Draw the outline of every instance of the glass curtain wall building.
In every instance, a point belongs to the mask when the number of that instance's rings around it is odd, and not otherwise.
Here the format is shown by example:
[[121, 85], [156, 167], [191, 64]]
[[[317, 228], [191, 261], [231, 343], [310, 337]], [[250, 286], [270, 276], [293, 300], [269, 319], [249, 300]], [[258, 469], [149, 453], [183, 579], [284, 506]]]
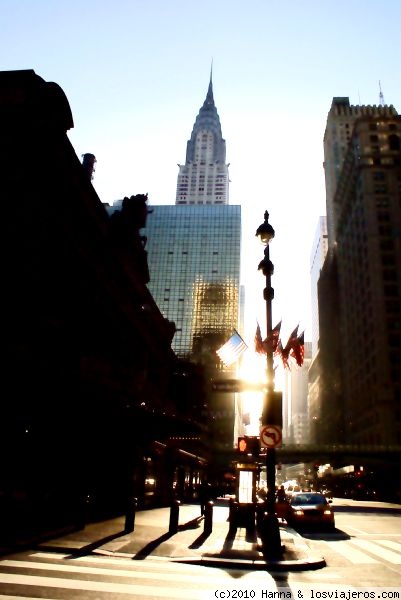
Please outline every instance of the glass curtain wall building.
[[191, 359], [204, 364], [217, 366], [220, 362], [215, 352], [232, 334], [234, 329], [238, 327], [239, 311], [241, 228], [241, 206], [221, 205], [167, 205], [151, 207], [146, 226], [148, 261], [150, 276], [149, 288], [164, 316], [177, 325], [172, 347], [178, 356]]

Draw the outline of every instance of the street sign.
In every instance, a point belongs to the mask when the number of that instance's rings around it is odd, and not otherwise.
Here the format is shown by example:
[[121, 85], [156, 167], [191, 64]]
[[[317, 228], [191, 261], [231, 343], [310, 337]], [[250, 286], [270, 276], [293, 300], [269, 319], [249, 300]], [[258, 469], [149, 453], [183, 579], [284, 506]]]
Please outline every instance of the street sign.
[[216, 392], [240, 392], [242, 389], [242, 383], [240, 380], [228, 379], [224, 379], [220, 380], [212, 380], [212, 390]]
[[267, 448], [276, 448], [281, 446], [282, 440], [282, 430], [280, 426], [274, 425], [263, 425], [260, 430], [260, 437], [261, 445]]
[[256, 384], [236, 379], [213, 379], [211, 385], [212, 391], [217, 392], [231, 392], [254, 391], [263, 391], [265, 386], [258, 383]]

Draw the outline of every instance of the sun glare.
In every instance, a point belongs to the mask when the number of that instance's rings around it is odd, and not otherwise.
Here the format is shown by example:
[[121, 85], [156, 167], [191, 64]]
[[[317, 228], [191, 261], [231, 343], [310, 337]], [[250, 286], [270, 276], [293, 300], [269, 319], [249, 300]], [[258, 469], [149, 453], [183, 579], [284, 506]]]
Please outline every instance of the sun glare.
[[[247, 352], [243, 359], [239, 372], [240, 379], [245, 383], [249, 385], [249, 390], [245, 389], [241, 394], [242, 410], [244, 414], [249, 414], [249, 424], [246, 428], [247, 435], [258, 435], [259, 431], [259, 421], [261, 414], [263, 404], [264, 390], [257, 390], [258, 385], [263, 386], [266, 382], [266, 362], [265, 357], [257, 353]], [[250, 389], [254, 386], [256, 389]]]
[[[246, 428], [246, 435], [259, 435], [260, 419], [262, 412], [265, 395], [266, 373], [266, 356], [253, 352], [247, 352], [243, 358], [239, 371], [239, 377], [245, 385], [245, 389], [241, 392], [242, 412], [249, 415], [249, 424]], [[282, 390], [282, 369], [278, 368], [275, 371], [275, 390]], [[247, 390], [247, 383], [249, 386]]]
[[251, 384], [261, 384], [265, 383], [266, 379], [266, 360], [263, 355], [248, 351], [245, 354], [239, 369], [240, 378], [241, 380]]

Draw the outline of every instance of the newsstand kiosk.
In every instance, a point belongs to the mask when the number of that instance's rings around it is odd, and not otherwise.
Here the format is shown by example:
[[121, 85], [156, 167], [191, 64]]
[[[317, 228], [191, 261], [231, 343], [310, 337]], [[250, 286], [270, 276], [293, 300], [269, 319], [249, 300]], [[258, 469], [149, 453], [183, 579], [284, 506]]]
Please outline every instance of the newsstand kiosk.
[[248, 529], [254, 529], [255, 525], [256, 501], [256, 488], [258, 473], [258, 463], [237, 463], [236, 468], [236, 498], [230, 502], [230, 513], [229, 517], [230, 523], [230, 529], [240, 527], [244, 527]]

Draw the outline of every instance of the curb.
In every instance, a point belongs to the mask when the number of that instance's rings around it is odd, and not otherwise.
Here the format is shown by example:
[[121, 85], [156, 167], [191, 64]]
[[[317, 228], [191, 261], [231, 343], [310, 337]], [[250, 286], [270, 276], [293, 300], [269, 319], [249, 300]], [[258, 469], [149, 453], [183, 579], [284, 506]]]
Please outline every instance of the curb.
[[201, 565], [219, 568], [236, 568], [244, 570], [267, 570], [272, 571], [307, 570], [316, 570], [326, 566], [326, 560], [322, 557], [310, 557], [307, 559], [275, 561], [270, 561], [243, 559], [233, 559], [222, 557], [214, 557], [200, 556], [202, 557], [174, 558], [168, 559], [174, 562], [179, 562], [187, 564]]
[[[233, 568], [233, 566], [244, 569], [267, 570], [313, 570], [322, 568], [326, 566], [325, 557], [314, 555], [300, 534], [288, 526], [285, 531], [294, 539], [294, 549], [304, 556], [298, 559], [279, 560], [263, 560], [259, 558], [232, 558], [223, 555], [208, 553], [206, 552], [199, 557], [192, 557], [172, 559], [175, 562], [184, 562], [194, 564], [200, 564], [208, 566]], [[240, 549], [236, 553], [240, 554]]]
[[[176, 563], [182, 563], [207, 566], [218, 568], [235, 568], [247, 570], [270, 570], [274, 571], [307, 570], [315, 570], [327, 566], [324, 557], [315, 555], [304, 539], [296, 530], [286, 527], [282, 542], [283, 551], [287, 550], [290, 555], [281, 559], [264, 559], [258, 545], [259, 552], [255, 549], [246, 549], [234, 548], [226, 549], [218, 547], [201, 549], [195, 554], [188, 554], [184, 547], [178, 546], [170, 553], [155, 556], [160, 560], [165, 560]], [[50, 540], [39, 545], [42, 550], [63, 552], [72, 556], [94, 555], [113, 556], [134, 559], [136, 555], [134, 550], [119, 551], [100, 546], [95, 547], [89, 543], [83, 546], [71, 540], [67, 542], [61, 539], [59, 543]], [[143, 560], [156, 557], [149, 554]]]
[[[161, 560], [166, 560], [175, 563], [180, 563], [209, 566], [219, 568], [237, 568], [247, 570], [251, 569], [260, 570], [316, 570], [327, 566], [324, 557], [309, 554], [309, 549], [304, 543], [297, 546], [305, 546], [300, 550], [307, 555], [303, 558], [290, 560], [263, 560], [254, 558], [238, 557], [232, 558], [222, 555], [215, 554], [215, 555], [205, 553], [198, 556], [191, 555], [174, 557], [175, 556], [148, 556], [145, 560], [149, 558]], [[69, 546], [64, 546], [46, 545], [44, 544], [40, 546], [42, 550], [62, 552], [76, 556], [82, 555], [82, 549]], [[133, 559], [134, 555], [132, 553], [120, 552], [112, 552], [100, 548], [88, 553], [89, 554], [103, 556], [112, 556]]]

